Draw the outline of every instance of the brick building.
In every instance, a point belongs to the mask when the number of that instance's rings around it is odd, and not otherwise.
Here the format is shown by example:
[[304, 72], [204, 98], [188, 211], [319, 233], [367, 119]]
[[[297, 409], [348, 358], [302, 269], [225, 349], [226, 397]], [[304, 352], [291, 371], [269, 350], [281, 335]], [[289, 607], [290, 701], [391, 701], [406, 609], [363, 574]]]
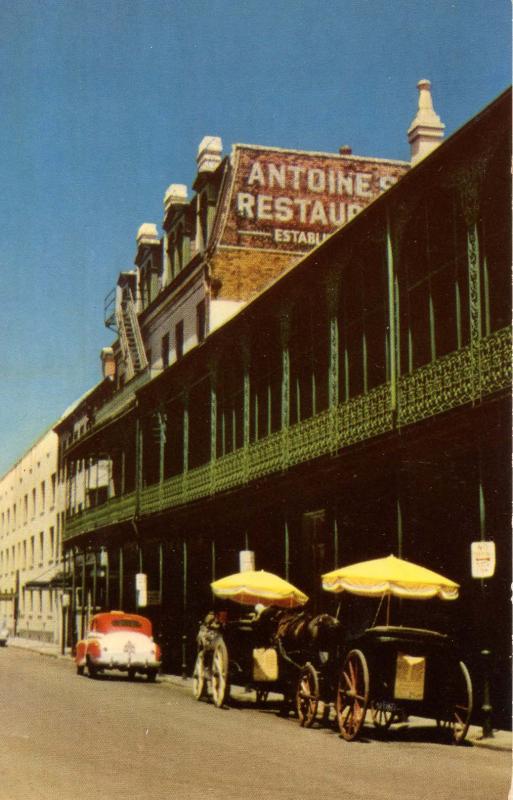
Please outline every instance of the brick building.
[[[428, 82], [420, 82], [419, 111], [409, 130], [413, 167], [341, 155], [321, 156], [239, 146], [228, 161], [218, 159], [219, 140], [203, 143], [199, 156], [210, 150], [213, 158], [200, 161], [193, 202], [175, 184], [167, 193], [162, 244], [154, 226], [140, 229], [135, 271], [121, 276], [113, 315], [120, 337], [104, 353], [105, 379], [56, 427], [68, 489], [64, 547], [72, 585], [72, 627], [77, 636], [90, 610], [112, 606], [136, 608], [135, 573], [148, 575], [148, 605], [170, 669], [190, 670], [197, 621], [212, 602], [209, 580], [237, 570], [239, 550], [254, 549], [258, 566], [280, 573], [304, 589], [318, 608], [328, 604], [320, 589], [319, 574], [341, 564], [394, 553], [448, 575], [462, 585], [457, 611], [433, 603], [403, 609], [417, 623], [463, 633], [480, 703], [480, 648], [493, 649], [493, 705], [509, 721], [509, 626], [489, 625], [490, 617], [509, 620], [510, 553], [510, 243], [510, 93], [505, 93], [441, 145], [443, 126], [432, 107]], [[475, 540], [496, 542], [496, 574], [487, 582], [470, 577], [470, 545]], [[342, 225], [324, 241], [322, 225], [345, 213]], [[367, 205], [352, 216], [357, 188], [370, 194]], [[334, 199], [337, 189], [355, 190], [346, 200]]]

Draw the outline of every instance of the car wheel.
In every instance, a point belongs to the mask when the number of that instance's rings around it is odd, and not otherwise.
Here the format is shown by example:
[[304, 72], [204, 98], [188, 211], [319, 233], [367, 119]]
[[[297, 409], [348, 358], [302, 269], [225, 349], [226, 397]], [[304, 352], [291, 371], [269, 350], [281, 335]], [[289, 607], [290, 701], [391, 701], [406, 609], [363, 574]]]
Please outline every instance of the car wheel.
[[84, 675], [84, 671], [85, 669], [84, 665], [77, 665], [76, 670], [77, 675], [81, 676]]
[[98, 670], [96, 666], [92, 664], [90, 659], [88, 659], [87, 662], [87, 666], [88, 674], [90, 678], [94, 679], [96, 678], [98, 674]]
[[157, 671], [155, 670], [149, 670], [147, 673], [147, 678], [148, 682], [155, 682], [156, 680], [157, 675]]
[[136, 670], [131, 668], [129, 669], [128, 670], [128, 680], [133, 681], [135, 678], [136, 674]]

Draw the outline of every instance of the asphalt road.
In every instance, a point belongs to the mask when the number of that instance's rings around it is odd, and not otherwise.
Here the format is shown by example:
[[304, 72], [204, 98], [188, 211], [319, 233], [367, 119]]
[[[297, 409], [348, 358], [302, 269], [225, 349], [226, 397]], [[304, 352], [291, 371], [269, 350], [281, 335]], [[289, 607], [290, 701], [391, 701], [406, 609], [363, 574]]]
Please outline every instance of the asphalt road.
[[13, 648], [0, 649], [0, 800], [75, 800], [105, 798], [112, 800], [282, 800], [390, 800], [397, 797], [412, 800], [507, 800], [511, 777], [511, 754], [468, 746], [456, 747], [437, 742], [434, 729], [409, 729], [383, 739], [369, 727], [361, 741], [345, 743], [332, 728], [301, 729], [296, 720], [279, 717], [275, 708], [255, 709], [250, 701], [219, 711], [206, 701], [194, 702], [188, 687], [160, 681], [149, 685], [142, 678], [131, 683], [122, 675], [94, 680], [76, 675], [72, 663]]

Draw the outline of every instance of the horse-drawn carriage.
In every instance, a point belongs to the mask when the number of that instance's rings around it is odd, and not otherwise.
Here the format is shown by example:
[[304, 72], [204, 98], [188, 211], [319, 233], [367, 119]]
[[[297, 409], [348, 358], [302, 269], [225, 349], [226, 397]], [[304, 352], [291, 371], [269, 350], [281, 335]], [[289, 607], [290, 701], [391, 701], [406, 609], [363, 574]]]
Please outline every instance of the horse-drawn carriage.
[[[210, 686], [214, 703], [221, 707], [227, 699], [231, 680], [255, 688], [258, 699], [263, 699], [270, 690], [283, 693], [285, 704], [294, 704], [300, 724], [306, 727], [313, 726], [321, 707], [327, 716], [334, 707], [341, 736], [350, 741], [359, 735], [369, 710], [375, 726], [385, 730], [395, 723], [404, 721], [412, 714], [435, 719], [441, 728], [449, 730], [455, 743], [463, 741], [467, 732], [472, 711], [472, 685], [469, 673], [449, 635], [425, 629], [390, 625], [390, 595], [419, 600], [437, 596], [448, 601], [458, 596], [458, 585], [431, 571], [392, 557], [343, 568], [323, 576], [323, 588], [334, 593], [345, 591], [359, 595], [388, 599], [385, 625], [374, 624], [355, 635], [349, 635], [347, 627], [335, 617], [325, 614], [314, 616], [304, 609], [267, 607], [260, 614], [231, 622], [216, 614], [209, 615], [200, 628], [198, 636], [198, 655], [194, 672], [194, 694], [199, 700]], [[256, 596], [239, 594], [239, 602], [254, 601]], [[306, 599], [297, 599], [288, 601], [289, 606], [305, 605]]]
[[[215, 595], [246, 605], [257, 605], [253, 611], [229, 620], [227, 611], [209, 612], [201, 624], [197, 637], [198, 651], [193, 674], [193, 695], [199, 700], [209, 691], [216, 706], [221, 707], [228, 698], [231, 683], [252, 687], [256, 692], [258, 701], [265, 699], [271, 690], [282, 694], [287, 703], [293, 695], [300, 666], [293, 658], [303, 655], [298, 645], [293, 653], [287, 654], [277, 641], [276, 632], [278, 620], [285, 611], [305, 604], [309, 598], [296, 588], [274, 575], [261, 571], [249, 571], [214, 582], [213, 587]], [[293, 613], [292, 618], [297, 620], [297, 613]]]
[[435, 719], [440, 727], [449, 731], [455, 743], [463, 741], [468, 729], [472, 707], [472, 685], [466, 665], [460, 660], [454, 644], [447, 635], [428, 630], [386, 625], [369, 628], [357, 638], [345, 641], [339, 648], [339, 662], [332, 658], [330, 668], [318, 668], [309, 661], [300, 672], [296, 695], [299, 721], [306, 727], [310, 727], [317, 717], [320, 702], [334, 704], [339, 730], [344, 739], [353, 740], [360, 733], [369, 710], [375, 726], [385, 730], [395, 723], [405, 722], [410, 714]]
[[369, 709], [375, 727], [387, 729], [396, 722], [403, 722], [412, 714], [435, 719], [440, 728], [449, 730], [455, 743], [463, 741], [468, 730], [473, 704], [472, 684], [467, 666], [461, 661], [457, 645], [447, 634], [425, 629], [390, 625], [390, 597], [423, 600], [435, 597], [450, 601], [458, 597], [458, 585], [432, 571], [392, 556], [335, 570], [323, 576], [323, 589], [337, 593], [346, 591], [356, 595], [380, 598], [377, 615], [386, 596], [386, 625], [374, 624], [355, 635], [347, 635], [342, 625], [342, 637], [338, 642], [337, 652], [328, 660], [329, 668], [318, 669], [312, 664], [306, 664], [300, 675], [297, 691], [298, 716], [302, 725], [311, 726], [316, 718], [319, 702], [334, 703], [338, 725], [343, 739], [352, 740], [360, 733]]

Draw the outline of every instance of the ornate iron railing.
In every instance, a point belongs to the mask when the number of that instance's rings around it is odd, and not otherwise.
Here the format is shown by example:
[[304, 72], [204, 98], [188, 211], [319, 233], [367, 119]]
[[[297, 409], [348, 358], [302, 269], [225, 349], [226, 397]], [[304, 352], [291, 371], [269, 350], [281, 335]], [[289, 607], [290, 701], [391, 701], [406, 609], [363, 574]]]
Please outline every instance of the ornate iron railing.
[[400, 378], [398, 389], [398, 424], [401, 426], [414, 423], [465, 404], [479, 401], [482, 397], [511, 386], [512, 373], [511, 364], [511, 328], [504, 328], [481, 340], [477, 346], [469, 346], [447, 355], [428, 365]]
[[[260, 478], [280, 472], [322, 456], [335, 453], [351, 445], [391, 431], [396, 427], [411, 424], [471, 402], [478, 402], [481, 397], [511, 387], [511, 332], [509, 328], [495, 333], [480, 342], [479, 347], [468, 347], [443, 357], [435, 362], [399, 379], [397, 418], [392, 407], [391, 385], [387, 384], [266, 437], [199, 467], [142, 489], [139, 498], [139, 513], [142, 517], [238, 487]], [[108, 501], [104, 506], [86, 511], [68, 521], [66, 525], [66, 538], [129, 518], [136, 510], [136, 498], [133, 494]]]
[[87, 509], [66, 520], [64, 535], [64, 540], [91, 531], [134, 518], [136, 507], [136, 491], [132, 493], [113, 498], [101, 505], [93, 508]]

